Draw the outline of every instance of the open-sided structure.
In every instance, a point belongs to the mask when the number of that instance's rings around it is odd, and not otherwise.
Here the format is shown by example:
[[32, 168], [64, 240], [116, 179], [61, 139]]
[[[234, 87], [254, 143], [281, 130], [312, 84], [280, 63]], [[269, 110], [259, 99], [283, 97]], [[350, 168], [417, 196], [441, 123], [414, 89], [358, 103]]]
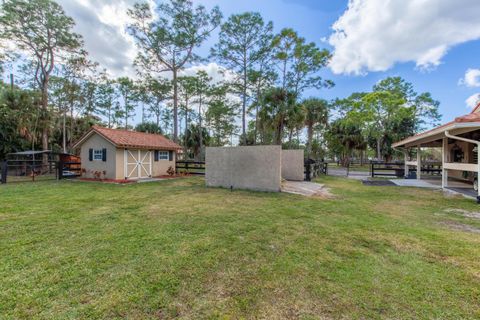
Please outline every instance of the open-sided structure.
[[[480, 143], [480, 102], [475, 109], [469, 114], [455, 118], [454, 120], [440, 126], [419, 134], [407, 138], [393, 144], [393, 148], [404, 151], [405, 158], [405, 171], [408, 175], [408, 170], [412, 169], [417, 171], [417, 179], [421, 179], [421, 148], [430, 147], [441, 148], [442, 162], [442, 188], [448, 188], [449, 184], [449, 178], [454, 178], [472, 182], [474, 189], [478, 191], [477, 196], [480, 196], [478, 189], [478, 175], [480, 171], [480, 162], [478, 156], [478, 151]], [[412, 160], [408, 158], [409, 150], [413, 148], [417, 148], [416, 159]]]

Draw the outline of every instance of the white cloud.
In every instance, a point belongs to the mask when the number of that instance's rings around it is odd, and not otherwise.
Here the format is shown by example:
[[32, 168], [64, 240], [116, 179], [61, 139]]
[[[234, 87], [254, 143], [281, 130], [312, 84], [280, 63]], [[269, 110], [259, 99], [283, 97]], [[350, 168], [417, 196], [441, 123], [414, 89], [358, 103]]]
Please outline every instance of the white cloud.
[[200, 64], [192, 66], [182, 71], [179, 75], [186, 76], [195, 76], [197, 72], [202, 70], [206, 72], [212, 79], [212, 83], [217, 83], [223, 81], [229, 81], [235, 79], [235, 73], [232, 71], [224, 68], [216, 63], [211, 63], [207, 64]]
[[135, 72], [132, 64], [137, 52], [135, 46], [133, 39], [127, 34], [126, 29], [129, 19], [127, 13], [127, 9], [132, 7], [138, 0], [57, 0], [64, 9], [67, 15], [71, 16], [76, 22], [75, 31], [83, 36], [86, 49], [89, 53], [91, 59], [100, 63], [101, 68], [106, 68], [110, 75], [114, 77], [125, 76], [134, 76]]
[[476, 107], [480, 101], [480, 93], [476, 93], [474, 94], [468, 98], [467, 98], [465, 102], [468, 107], [472, 109]]
[[332, 26], [333, 32], [329, 39], [329, 43], [334, 47], [334, 53], [330, 65], [333, 72], [337, 74], [363, 74], [369, 71], [386, 71], [396, 63], [414, 61], [419, 68], [431, 68], [440, 65], [443, 57], [451, 47], [461, 43], [480, 38], [480, 1], [476, 0], [365, 0], [350, 0], [348, 8], [344, 13]]
[[465, 85], [469, 87], [480, 87], [480, 69], [468, 69], [465, 74], [464, 78], [460, 79], [459, 82], [460, 85]]

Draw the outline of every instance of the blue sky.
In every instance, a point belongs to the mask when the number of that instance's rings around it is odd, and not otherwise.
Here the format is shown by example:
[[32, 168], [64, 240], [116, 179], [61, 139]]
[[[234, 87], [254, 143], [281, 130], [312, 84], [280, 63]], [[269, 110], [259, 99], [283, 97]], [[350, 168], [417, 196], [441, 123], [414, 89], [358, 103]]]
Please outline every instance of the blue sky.
[[[336, 85], [333, 89], [323, 90], [310, 90], [306, 95], [319, 96], [329, 99], [347, 96], [356, 91], [370, 90], [377, 81], [389, 76], [400, 76], [413, 84], [417, 92], [430, 91], [433, 97], [441, 102], [440, 109], [444, 121], [448, 121], [455, 117], [470, 112], [464, 100], [480, 90], [480, 89], [459, 84], [459, 79], [463, 78], [467, 69], [472, 68], [480, 68], [480, 41], [473, 40], [451, 47], [443, 57], [440, 64], [434, 68], [424, 70], [417, 67], [414, 61], [397, 63], [391, 68], [385, 71], [369, 72], [361, 75], [335, 74], [327, 67], [322, 73], [325, 78], [333, 79]], [[348, 1], [309, 0], [255, 1], [246, 0], [242, 1], [218, 0], [207, 2], [218, 4], [226, 16], [236, 12], [251, 10], [259, 11], [265, 19], [273, 21], [276, 31], [286, 27], [290, 27], [298, 31], [298, 33], [309, 41], [314, 41], [320, 46], [334, 51], [334, 47], [321, 39], [328, 38], [332, 31], [331, 25], [348, 9]]]
[[[389, 76], [400, 76], [413, 83], [417, 92], [429, 91], [440, 103], [440, 110], [444, 122], [470, 111], [465, 101], [480, 91], [480, 0], [350, 0], [298, 0], [192, 0], [209, 8], [218, 5], [226, 17], [232, 14], [248, 11], [259, 11], [266, 21], [273, 21], [276, 32], [286, 27], [292, 28], [305, 38], [331, 50], [334, 56], [330, 65], [321, 74], [326, 78], [331, 79], [337, 84], [333, 89], [307, 92], [306, 96], [317, 96], [329, 99], [347, 96], [353, 92], [369, 90], [378, 81]], [[115, 76], [132, 73], [131, 62], [135, 54], [135, 48], [125, 31], [125, 25], [128, 20], [125, 12], [136, 0], [57, 0], [77, 22], [76, 31], [84, 35], [87, 51]], [[197, 53], [204, 56], [208, 55], [209, 49], [217, 40], [218, 35], [214, 34]], [[462, 81], [468, 69], [469, 77]]]

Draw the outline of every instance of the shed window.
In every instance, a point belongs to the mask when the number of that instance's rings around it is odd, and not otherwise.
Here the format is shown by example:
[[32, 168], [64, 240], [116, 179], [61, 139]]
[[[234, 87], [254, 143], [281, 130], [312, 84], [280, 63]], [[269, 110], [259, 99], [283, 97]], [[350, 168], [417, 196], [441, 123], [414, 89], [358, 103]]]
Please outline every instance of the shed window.
[[158, 159], [161, 160], [169, 160], [169, 152], [167, 151], [158, 151]]
[[93, 154], [93, 160], [95, 160], [102, 161], [103, 159], [103, 150], [101, 149], [94, 149]]

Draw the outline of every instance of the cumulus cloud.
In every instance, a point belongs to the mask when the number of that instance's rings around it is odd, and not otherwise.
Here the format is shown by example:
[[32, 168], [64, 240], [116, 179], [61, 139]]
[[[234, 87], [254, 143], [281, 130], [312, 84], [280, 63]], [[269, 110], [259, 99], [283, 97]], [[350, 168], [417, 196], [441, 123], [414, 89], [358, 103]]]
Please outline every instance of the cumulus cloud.
[[334, 51], [330, 67], [335, 74], [363, 74], [369, 71], [386, 71], [396, 63], [414, 61], [419, 68], [426, 69], [438, 66], [449, 48], [458, 44], [480, 38], [480, 20], [478, 16], [480, 9], [480, 1], [476, 0], [393, 0], [389, 1], [381, 0], [350, 0], [348, 8], [338, 20], [332, 26], [333, 32], [329, 38], [329, 43], [334, 47]]
[[[136, 73], [132, 64], [137, 54], [137, 50], [133, 39], [126, 31], [126, 27], [130, 20], [127, 14], [127, 10], [132, 7], [139, 0], [58, 0], [68, 15], [72, 17], [76, 22], [75, 31], [83, 36], [86, 49], [89, 53], [91, 59], [99, 63], [101, 67], [106, 69], [111, 77], [116, 77], [125, 76], [136, 77]], [[199, 70], [205, 70], [213, 80], [215, 82], [231, 79], [234, 75], [214, 62], [207, 64], [200, 64], [189, 67], [180, 73], [183, 75], [193, 75]], [[171, 79], [172, 75], [166, 72], [162, 74], [165, 78]], [[151, 5], [155, 5], [154, 0], [149, 0]]]
[[468, 69], [462, 79], [460, 79], [459, 84], [468, 86], [469, 87], [480, 87], [480, 69]]
[[477, 106], [480, 101], [480, 93], [476, 93], [471, 96], [467, 98], [465, 102], [468, 107], [473, 109], [474, 108]]
[[131, 77], [134, 73], [132, 63], [136, 55], [136, 49], [133, 40], [126, 32], [126, 26], [129, 21], [127, 13], [127, 9], [133, 6], [136, 0], [105, 0], [101, 1], [91, 0], [58, 0], [68, 15], [72, 17], [76, 23], [74, 30], [83, 36], [86, 49], [89, 53], [91, 59], [97, 62], [110, 73], [114, 77], [129, 75]]

